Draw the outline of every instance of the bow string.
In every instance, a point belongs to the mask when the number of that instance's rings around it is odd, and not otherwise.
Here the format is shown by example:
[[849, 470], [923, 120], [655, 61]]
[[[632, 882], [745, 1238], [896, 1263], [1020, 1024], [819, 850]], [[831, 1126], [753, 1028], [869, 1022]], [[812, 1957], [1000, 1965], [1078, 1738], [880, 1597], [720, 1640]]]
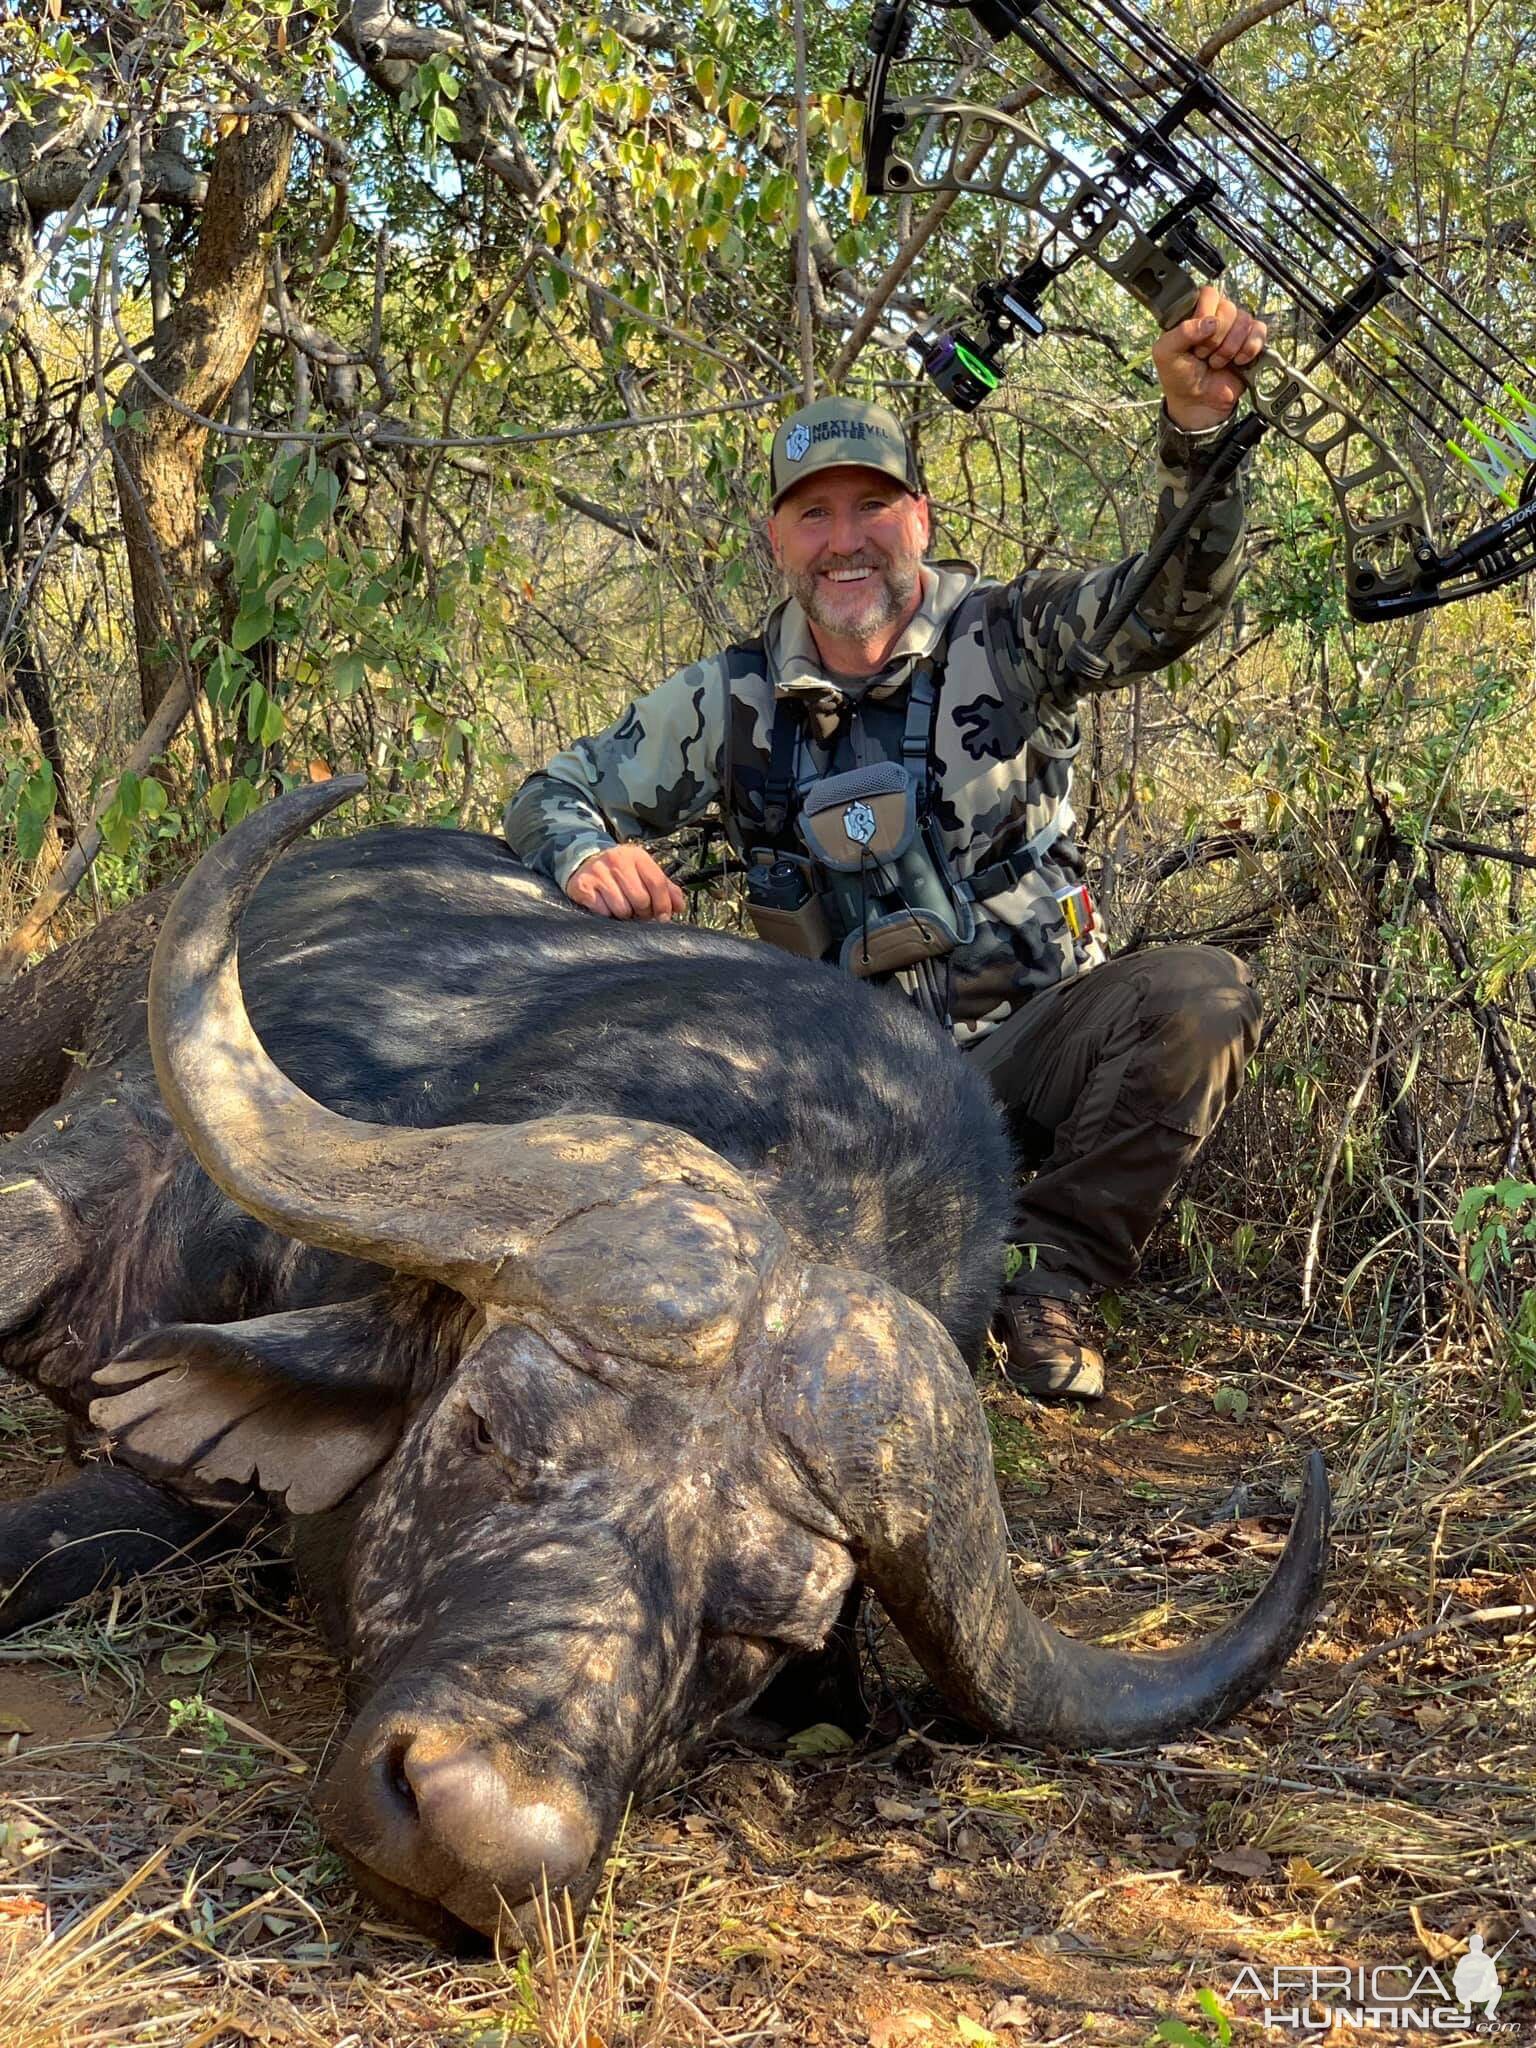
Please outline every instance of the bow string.
[[[1243, 371], [1252, 409], [1228, 424], [1175, 524], [1076, 663], [1087, 674], [1203, 507], [1265, 433], [1277, 430], [1321, 465], [1343, 525], [1347, 608], [1364, 622], [1403, 616], [1492, 589], [1536, 568], [1536, 402], [1536, 370], [1265, 122], [1124, 0], [970, 0], [970, 4], [878, 0], [870, 23], [865, 115], [865, 181], [870, 194], [963, 194], [1032, 216], [1033, 240], [1010, 270], [979, 282], [970, 298], [975, 321], [947, 321], [913, 336], [927, 374], [953, 406], [974, 411], [1002, 381], [1007, 353], [1044, 335], [1049, 293], [1077, 265], [1088, 263], [1126, 290], [1167, 329], [1186, 317], [1207, 280], [1258, 305], [1285, 346], [1271, 345]], [[1026, 89], [1010, 91], [1008, 111], [980, 95], [988, 84], [1001, 99], [1016, 51], [1034, 58]], [[918, 89], [893, 94], [897, 71]]]

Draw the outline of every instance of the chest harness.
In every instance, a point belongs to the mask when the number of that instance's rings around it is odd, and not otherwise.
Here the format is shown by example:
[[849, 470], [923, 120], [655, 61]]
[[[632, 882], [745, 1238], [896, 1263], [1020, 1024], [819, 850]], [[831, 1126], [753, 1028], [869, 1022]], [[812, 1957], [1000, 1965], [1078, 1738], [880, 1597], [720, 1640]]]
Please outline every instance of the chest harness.
[[[915, 662], [909, 681], [900, 756], [826, 775], [810, 759], [803, 709], [775, 696], [761, 818], [746, 815], [739, 802], [727, 750], [723, 779], [727, 814], [747, 858], [746, 908], [759, 937], [803, 957], [832, 961], [858, 977], [894, 975], [909, 995], [942, 1022], [947, 1020], [946, 976], [937, 965], [976, 936], [974, 906], [1028, 881], [1053, 898], [1074, 940], [1086, 930], [1093, 913], [1085, 888], [1053, 891], [1039, 873], [1044, 858], [1076, 822], [1063, 797], [1049, 820], [1025, 845], [962, 882], [954, 875], [934, 813], [935, 732], [949, 649], [948, 628], [931, 654]], [[1006, 586], [993, 586], [984, 598], [985, 640], [994, 677], [1002, 689], [1010, 606]], [[766, 644], [760, 636], [733, 646], [727, 664], [727, 689], [748, 678], [768, 680]], [[857, 701], [847, 714], [850, 728], [862, 715]]]

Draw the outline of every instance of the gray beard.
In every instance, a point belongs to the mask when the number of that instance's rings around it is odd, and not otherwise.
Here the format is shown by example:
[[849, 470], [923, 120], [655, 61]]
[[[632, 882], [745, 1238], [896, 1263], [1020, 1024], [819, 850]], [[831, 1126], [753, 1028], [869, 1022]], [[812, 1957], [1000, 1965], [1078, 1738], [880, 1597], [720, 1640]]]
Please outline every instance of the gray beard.
[[798, 601], [810, 622], [837, 636], [852, 639], [867, 639], [899, 618], [917, 589], [918, 571], [916, 563], [898, 564], [889, 562], [877, 572], [877, 579], [860, 612], [835, 615], [822, 601], [816, 572], [787, 578], [791, 595]]

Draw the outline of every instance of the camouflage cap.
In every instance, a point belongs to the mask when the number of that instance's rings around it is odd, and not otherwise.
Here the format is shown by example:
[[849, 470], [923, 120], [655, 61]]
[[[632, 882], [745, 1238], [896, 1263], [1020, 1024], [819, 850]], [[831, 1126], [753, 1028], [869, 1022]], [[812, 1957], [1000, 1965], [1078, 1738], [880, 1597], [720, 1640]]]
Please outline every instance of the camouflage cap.
[[922, 489], [911, 445], [896, 417], [884, 407], [859, 399], [832, 397], [802, 407], [781, 423], [774, 436], [770, 461], [771, 506], [776, 509], [783, 496], [806, 476], [832, 467], [855, 466], [870, 468], [893, 478], [915, 495]]

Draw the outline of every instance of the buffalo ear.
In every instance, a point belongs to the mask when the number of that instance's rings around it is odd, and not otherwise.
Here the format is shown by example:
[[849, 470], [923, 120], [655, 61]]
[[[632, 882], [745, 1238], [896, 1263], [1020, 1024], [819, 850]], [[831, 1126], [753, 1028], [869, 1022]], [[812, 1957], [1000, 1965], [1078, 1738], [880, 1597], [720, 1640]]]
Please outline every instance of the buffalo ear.
[[19, 1330], [58, 1291], [80, 1263], [79, 1234], [63, 1199], [37, 1176], [7, 1171], [14, 1152], [0, 1166], [0, 1242], [5, 1246], [0, 1268], [0, 1335]]
[[391, 1455], [420, 1391], [434, 1378], [428, 1315], [405, 1316], [399, 1288], [385, 1288], [350, 1301], [230, 1323], [172, 1325], [145, 1333], [94, 1374], [97, 1385], [128, 1389], [93, 1400], [90, 1419], [111, 1434], [119, 1459], [155, 1479], [250, 1484], [282, 1500], [290, 1514], [310, 1514], [335, 1506]]

